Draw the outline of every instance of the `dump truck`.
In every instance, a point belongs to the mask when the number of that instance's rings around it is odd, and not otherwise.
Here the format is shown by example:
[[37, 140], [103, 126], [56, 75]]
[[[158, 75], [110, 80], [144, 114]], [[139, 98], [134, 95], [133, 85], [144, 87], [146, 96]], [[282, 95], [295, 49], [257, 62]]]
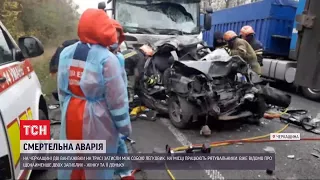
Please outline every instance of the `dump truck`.
[[203, 40], [212, 46], [213, 44], [213, 34], [217, 31], [226, 32], [224, 31], [232, 30], [239, 33], [241, 28], [245, 25], [249, 25], [254, 28], [256, 38], [261, 41], [264, 46], [264, 55], [262, 71], [262, 76], [275, 82], [284, 82], [294, 86], [301, 91], [304, 96], [310, 99], [320, 101], [320, 37], [319, 32], [320, 24], [319, 11], [315, 8], [320, 6], [320, 0], [263, 0], [258, 2], [247, 4], [240, 6], [216, 11], [211, 14], [212, 18], [212, 26], [210, 30], [203, 33]]
[[[108, 15], [118, 21], [123, 27], [125, 34], [125, 46], [129, 48], [138, 48], [145, 44], [151, 44], [159, 40], [169, 38], [167, 37], [183, 36], [191, 38], [197, 37], [201, 40], [200, 14], [200, 0], [174, 0], [176, 1], [168, 0], [108, 0], [107, 3], [101, 1], [98, 5], [98, 9], [102, 9], [106, 11]], [[211, 29], [211, 18], [210, 13], [212, 12], [212, 8], [208, 8], [207, 12], [204, 16], [204, 21], [203, 28], [207, 30]]]

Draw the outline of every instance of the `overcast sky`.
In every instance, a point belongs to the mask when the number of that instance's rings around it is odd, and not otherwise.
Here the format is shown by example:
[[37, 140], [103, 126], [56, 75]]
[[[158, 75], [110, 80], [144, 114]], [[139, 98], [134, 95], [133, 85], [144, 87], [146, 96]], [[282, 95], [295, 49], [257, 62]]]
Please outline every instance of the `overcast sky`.
[[98, 7], [98, 3], [103, 1], [107, 2], [104, 0], [73, 0], [75, 3], [79, 5], [79, 13], [81, 13], [87, 9], [90, 8], [96, 8]]

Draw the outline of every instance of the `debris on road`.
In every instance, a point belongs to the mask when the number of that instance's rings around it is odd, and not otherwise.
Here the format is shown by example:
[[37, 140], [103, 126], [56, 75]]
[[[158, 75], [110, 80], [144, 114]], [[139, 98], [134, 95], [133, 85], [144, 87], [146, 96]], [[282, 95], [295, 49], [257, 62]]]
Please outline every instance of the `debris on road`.
[[237, 142], [239, 143], [236, 143], [236, 147], [239, 147], [239, 145], [243, 145], [245, 144], [241, 142]]
[[273, 170], [267, 169], [266, 172], [268, 175], [273, 175]]
[[311, 153], [311, 156], [312, 154], [315, 158], [316, 157], [320, 159], [320, 154], [318, 153]]
[[205, 136], [210, 136], [211, 134], [211, 130], [208, 125], [206, 125], [202, 127], [200, 131], [200, 135]]
[[319, 153], [320, 153], [320, 149], [314, 148], [313, 149]]
[[295, 157], [295, 155], [288, 155], [287, 158], [292, 159], [296, 158]]
[[303, 109], [299, 109], [297, 110], [287, 110], [286, 113], [282, 114], [280, 117], [280, 121], [287, 124], [289, 123], [294, 125], [299, 126], [306, 131], [309, 132], [316, 134], [320, 134], [320, 120], [318, 116], [317, 117], [312, 119], [312, 118], [309, 114], [308, 116], [308, 111]]
[[270, 146], [266, 146], [263, 150], [266, 152], [271, 153], [276, 153], [274, 148]]

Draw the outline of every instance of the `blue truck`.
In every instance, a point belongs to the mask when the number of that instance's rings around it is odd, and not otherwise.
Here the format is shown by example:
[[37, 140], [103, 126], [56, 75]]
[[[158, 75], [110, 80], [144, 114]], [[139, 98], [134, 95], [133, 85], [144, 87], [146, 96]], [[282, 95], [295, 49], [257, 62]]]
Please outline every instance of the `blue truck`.
[[[320, 100], [320, 34], [316, 32], [319, 31], [319, 11], [314, 7], [320, 7], [320, 0], [263, 0], [258, 2], [212, 12], [212, 26], [210, 30], [203, 32], [203, 39], [209, 46], [213, 46], [213, 34], [217, 31], [225, 32], [231, 30], [239, 33], [241, 28], [245, 25], [251, 25], [255, 30], [256, 34], [256, 38], [262, 42], [264, 46], [263, 75], [264, 77], [274, 81], [280, 81], [294, 85], [299, 88], [304, 96], [313, 100]], [[203, 18], [201, 16], [201, 23]]]

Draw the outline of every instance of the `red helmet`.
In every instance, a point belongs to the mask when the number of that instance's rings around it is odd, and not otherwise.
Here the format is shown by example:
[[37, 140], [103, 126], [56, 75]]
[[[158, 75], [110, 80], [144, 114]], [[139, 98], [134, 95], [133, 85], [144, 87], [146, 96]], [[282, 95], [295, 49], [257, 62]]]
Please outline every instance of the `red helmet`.
[[224, 35], [223, 37], [225, 41], [229, 41], [234, 38], [238, 36], [237, 35], [234, 31], [227, 31]]
[[249, 35], [255, 34], [254, 30], [251, 26], [247, 25], [247, 26], [242, 27], [240, 31], [240, 35], [243, 37], [245, 37]]

